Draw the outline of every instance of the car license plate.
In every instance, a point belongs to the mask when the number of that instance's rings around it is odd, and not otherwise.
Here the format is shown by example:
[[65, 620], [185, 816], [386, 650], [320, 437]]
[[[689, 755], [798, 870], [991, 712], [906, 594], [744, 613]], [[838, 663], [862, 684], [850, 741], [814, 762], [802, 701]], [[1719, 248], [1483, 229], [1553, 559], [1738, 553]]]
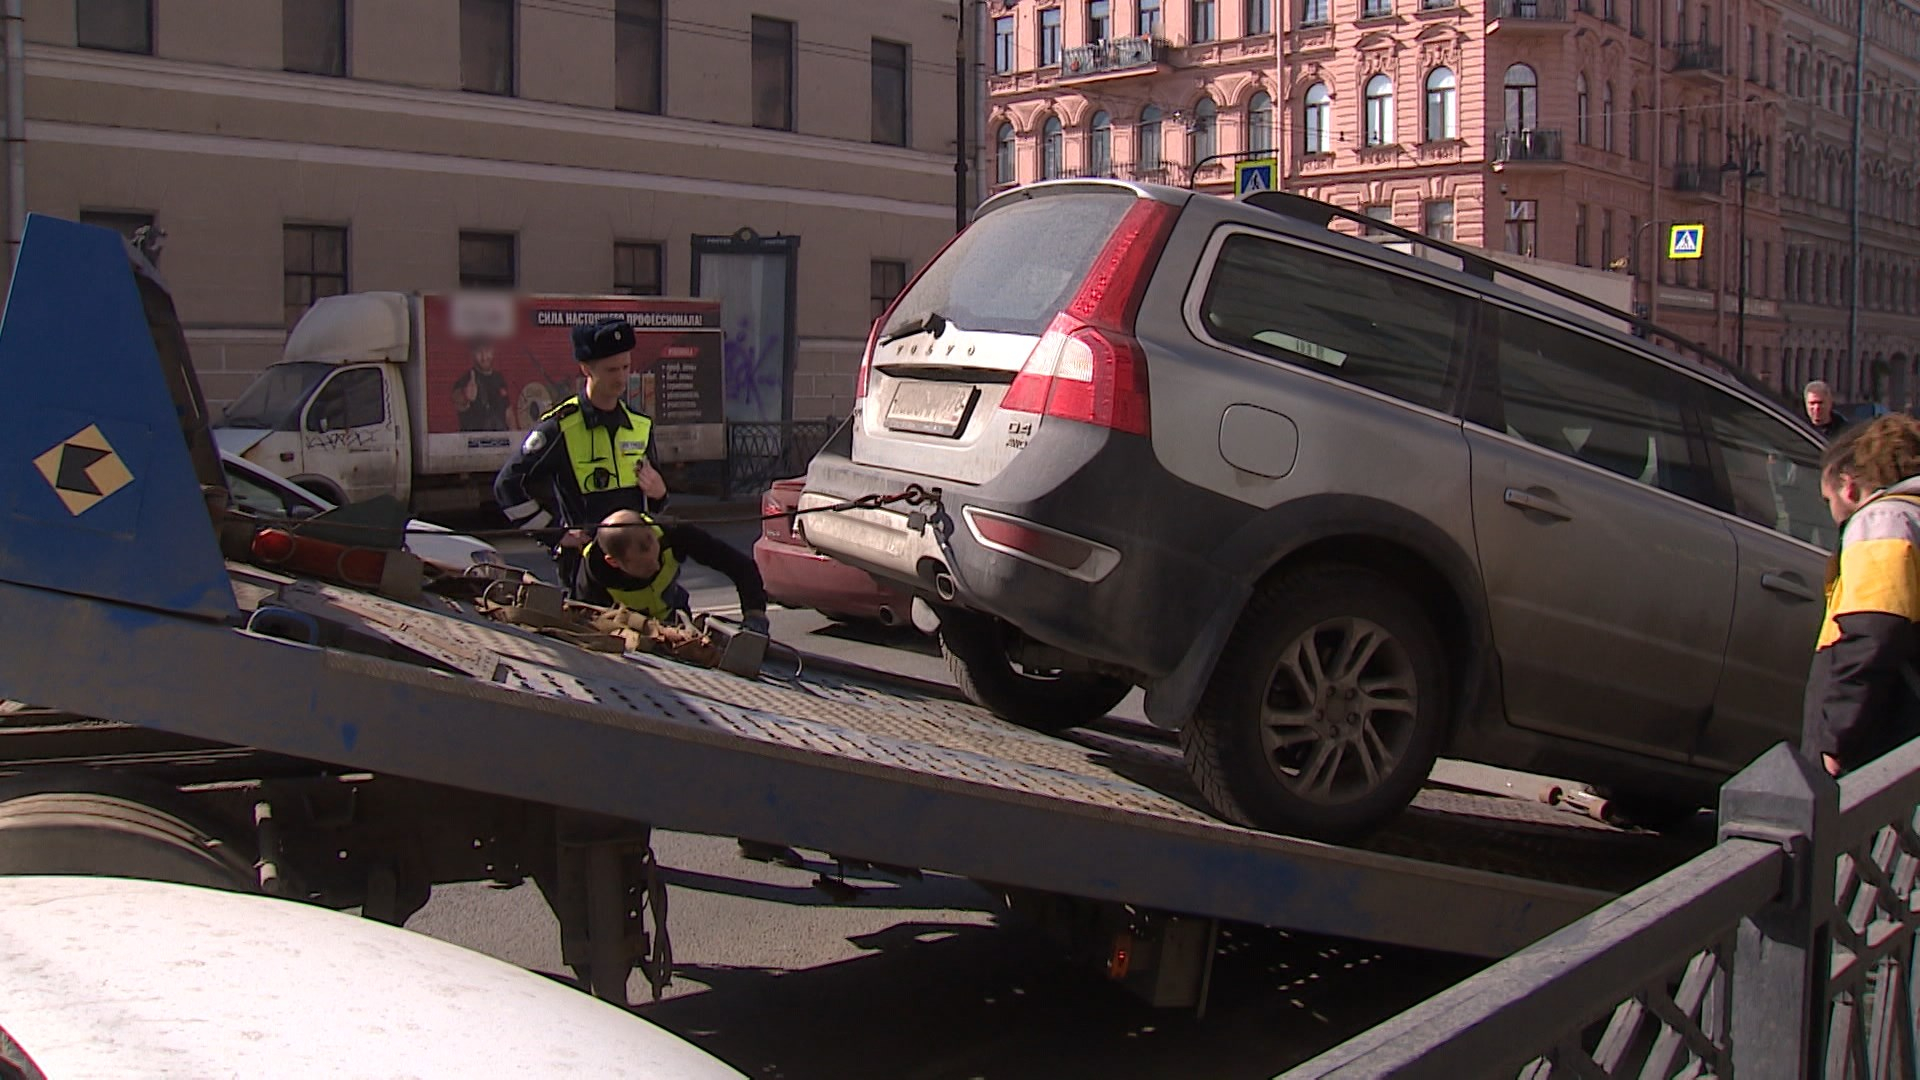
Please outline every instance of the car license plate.
[[978, 396], [977, 387], [964, 383], [910, 381], [899, 383], [886, 415], [885, 425], [888, 429], [952, 437], [959, 435]]

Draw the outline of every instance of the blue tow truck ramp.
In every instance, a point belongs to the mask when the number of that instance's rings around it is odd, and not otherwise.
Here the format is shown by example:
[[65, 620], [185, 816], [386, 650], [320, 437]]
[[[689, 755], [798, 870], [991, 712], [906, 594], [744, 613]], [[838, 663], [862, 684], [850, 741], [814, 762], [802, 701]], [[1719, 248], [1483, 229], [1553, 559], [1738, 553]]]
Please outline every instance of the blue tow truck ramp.
[[[0, 827], [15, 794], [100, 782], [97, 797], [148, 802], [208, 841], [248, 854], [263, 887], [399, 920], [439, 881], [535, 878], [557, 907], [572, 964], [600, 967], [595, 990], [619, 998], [628, 968], [601, 894], [644, 884], [594, 851], [631, 852], [647, 826], [775, 841], [870, 862], [963, 875], [999, 887], [1484, 956], [1509, 954], [1685, 857], [1670, 844], [1518, 801], [1432, 788], [1399, 823], [1360, 847], [1339, 847], [1252, 831], [1213, 819], [1187, 785], [1175, 748], [1119, 723], [1052, 738], [1012, 726], [968, 705], [883, 680], [828, 673], [753, 680], [648, 655], [604, 655], [483, 618], [454, 600], [402, 601], [223, 560], [208, 497], [210, 452], [189, 360], [164, 289], [112, 233], [39, 217], [27, 229], [0, 337], [0, 699], [31, 703], [33, 722], [0, 723]], [[275, 621], [325, 628], [316, 645], [247, 627], [261, 608], [282, 609]], [[330, 857], [352, 848], [355, 880]]]

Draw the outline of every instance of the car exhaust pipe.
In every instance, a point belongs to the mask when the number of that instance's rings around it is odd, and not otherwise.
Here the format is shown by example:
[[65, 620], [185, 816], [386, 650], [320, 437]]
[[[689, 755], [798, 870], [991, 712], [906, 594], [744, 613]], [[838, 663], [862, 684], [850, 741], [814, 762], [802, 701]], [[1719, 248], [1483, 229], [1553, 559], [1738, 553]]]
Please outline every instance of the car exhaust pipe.
[[933, 579], [934, 588], [937, 596], [944, 602], [953, 602], [957, 595], [957, 588], [954, 580], [950, 574], [945, 572], [936, 572]]
[[899, 626], [901, 619], [897, 612], [889, 606], [881, 606], [878, 611], [878, 619], [882, 626], [890, 629]]

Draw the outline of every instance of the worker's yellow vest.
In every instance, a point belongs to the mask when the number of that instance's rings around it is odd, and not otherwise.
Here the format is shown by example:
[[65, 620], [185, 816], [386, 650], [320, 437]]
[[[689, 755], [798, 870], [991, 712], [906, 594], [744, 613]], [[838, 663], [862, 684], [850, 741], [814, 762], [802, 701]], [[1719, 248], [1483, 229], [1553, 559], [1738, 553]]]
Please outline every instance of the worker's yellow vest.
[[558, 416], [558, 427], [566, 445], [578, 488], [583, 495], [627, 488], [637, 488], [640, 468], [646, 457], [652, 420], [641, 414], [628, 412], [635, 425], [632, 429], [589, 428], [578, 396], [560, 403], [541, 419]]
[[[656, 619], [664, 619], [670, 611], [664, 595], [676, 579], [679, 565], [674, 553], [664, 545], [664, 531], [659, 525], [650, 525], [661, 545], [660, 569], [648, 585], [641, 589], [620, 589], [609, 587], [608, 592], [615, 602], [624, 607]], [[584, 550], [583, 557], [586, 561], [602, 557], [591, 543]]]

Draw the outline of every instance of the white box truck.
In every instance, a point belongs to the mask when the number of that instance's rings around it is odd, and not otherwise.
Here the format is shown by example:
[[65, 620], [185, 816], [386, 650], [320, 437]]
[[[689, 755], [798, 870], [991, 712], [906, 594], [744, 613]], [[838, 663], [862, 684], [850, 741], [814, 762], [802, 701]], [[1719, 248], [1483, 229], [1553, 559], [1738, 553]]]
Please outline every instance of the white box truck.
[[494, 475], [529, 427], [555, 404], [577, 392], [580, 380], [570, 344], [573, 326], [614, 315], [634, 324], [637, 338], [628, 403], [653, 418], [655, 455], [663, 463], [724, 459], [727, 452], [719, 301], [660, 297], [520, 295], [491, 292], [418, 293], [368, 292], [324, 298], [311, 307], [290, 332], [283, 359], [266, 369], [226, 410], [214, 434], [220, 447], [340, 504], [391, 494], [420, 512], [473, 509], [489, 499]]

